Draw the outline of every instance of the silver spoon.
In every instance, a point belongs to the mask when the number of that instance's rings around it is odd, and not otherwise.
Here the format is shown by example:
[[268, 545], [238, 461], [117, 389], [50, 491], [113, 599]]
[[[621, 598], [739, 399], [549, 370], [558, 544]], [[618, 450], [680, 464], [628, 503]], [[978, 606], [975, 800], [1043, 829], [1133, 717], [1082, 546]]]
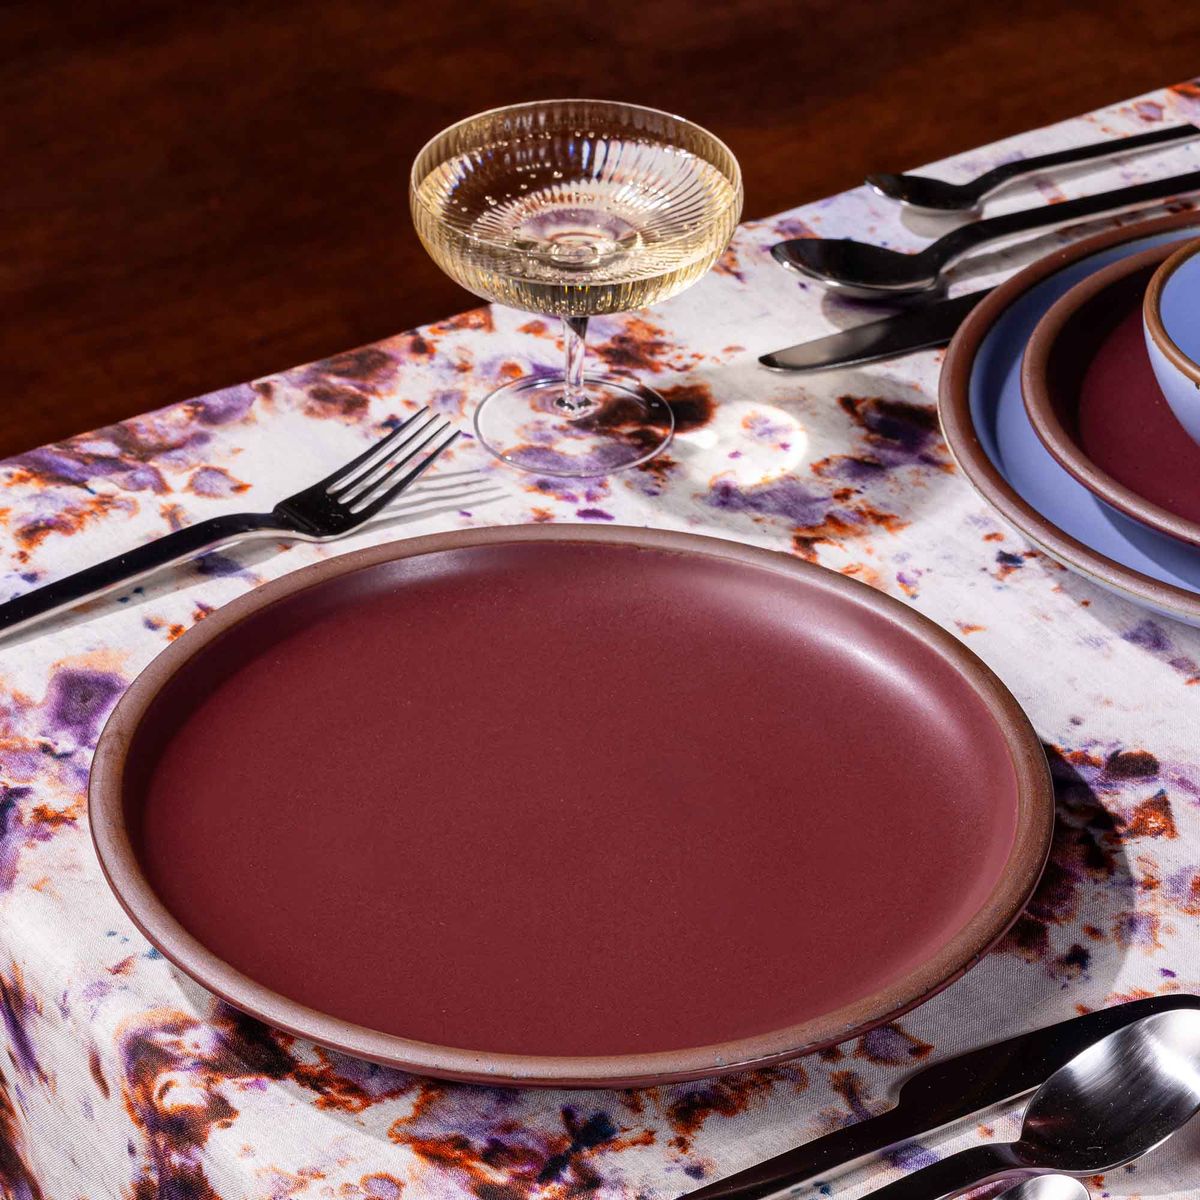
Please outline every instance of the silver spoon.
[[1032, 1097], [1025, 1111], [1020, 1138], [1015, 1142], [975, 1146], [915, 1172], [869, 1194], [864, 1200], [939, 1200], [974, 1187], [1011, 1178], [1053, 1174], [1089, 1176], [1110, 1171], [1146, 1154], [1179, 1130], [1200, 1108], [1200, 1010], [1177, 1010], [1144, 1018], [1100, 1040], [1048, 1077]]
[[772, 255], [782, 264], [844, 292], [869, 296], [914, 294], [938, 289], [943, 271], [967, 252], [983, 244], [1040, 228], [1055, 226], [1145, 204], [1200, 189], [1200, 170], [1181, 175], [1054, 204], [1017, 211], [959, 226], [916, 253], [906, 253], [850, 239], [802, 238], [783, 241], [772, 247]]
[[1058, 1174], [1041, 1176], [1026, 1180], [1002, 1192], [995, 1200], [1090, 1200], [1090, 1194], [1086, 1187], [1073, 1178]]
[[1112, 139], [1002, 164], [966, 183], [957, 184], [920, 175], [879, 173], [868, 175], [866, 181], [876, 192], [911, 208], [940, 212], [968, 212], [976, 210], [986, 196], [1012, 180], [1058, 168], [1112, 157], [1200, 136], [1200, 130], [1193, 125], [1184, 124], [1117, 139]]

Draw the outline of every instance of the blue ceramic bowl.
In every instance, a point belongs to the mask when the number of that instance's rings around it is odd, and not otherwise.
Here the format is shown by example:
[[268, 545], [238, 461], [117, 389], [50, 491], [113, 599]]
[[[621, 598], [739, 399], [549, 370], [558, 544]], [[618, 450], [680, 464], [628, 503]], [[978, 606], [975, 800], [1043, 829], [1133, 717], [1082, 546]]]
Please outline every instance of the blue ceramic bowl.
[[1143, 317], [1147, 348], [1156, 379], [1172, 411], [1192, 439], [1200, 444], [1200, 244], [1199, 240], [1187, 243], [1167, 259], [1152, 277], [1144, 298]]

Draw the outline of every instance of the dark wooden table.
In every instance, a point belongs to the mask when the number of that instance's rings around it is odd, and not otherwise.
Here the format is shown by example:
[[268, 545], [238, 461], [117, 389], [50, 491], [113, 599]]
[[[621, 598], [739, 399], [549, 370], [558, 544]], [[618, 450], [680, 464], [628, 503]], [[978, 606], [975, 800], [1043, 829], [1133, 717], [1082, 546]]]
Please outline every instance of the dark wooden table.
[[904, 168], [1188, 77], [1200, 69], [1200, 6], [1188, 0], [652, 0], [422, 0], [294, 0], [181, 4], [170, 0], [12, 0], [0, 6], [0, 127], [3, 131], [2, 267], [0, 454], [11, 453], [169, 402], [369, 341], [472, 304], [426, 258], [409, 224], [405, 176], [415, 151], [428, 136], [464, 114], [514, 100], [565, 95], [620, 97], [678, 111], [712, 128], [734, 148], [745, 170], [747, 216], [763, 215], [851, 186], [869, 169]]

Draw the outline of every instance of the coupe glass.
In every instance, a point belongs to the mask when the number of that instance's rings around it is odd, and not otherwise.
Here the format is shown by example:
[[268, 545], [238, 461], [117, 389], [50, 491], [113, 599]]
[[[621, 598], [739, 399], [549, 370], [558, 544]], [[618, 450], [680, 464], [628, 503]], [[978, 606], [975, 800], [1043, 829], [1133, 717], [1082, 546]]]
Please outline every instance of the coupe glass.
[[677, 116], [634, 105], [598, 100], [555, 100], [514, 105], [469, 117], [434, 137], [418, 154], [411, 173], [410, 200], [416, 231], [438, 265], [466, 289], [505, 306], [562, 318], [565, 364], [562, 373], [518, 378], [494, 390], [475, 411], [478, 440], [503, 461], [540, 474], [579, 477], [600, 475], [648, 461], [670, 443], [675, 422], [663, 398], [630, 376], [584, 374], [584, 341], [589, 317], [649, 306], [682, 290], [706, 273], [727, 245], [741, 213], [742, 189], [738, 163], [724, 144], [707, 131]]

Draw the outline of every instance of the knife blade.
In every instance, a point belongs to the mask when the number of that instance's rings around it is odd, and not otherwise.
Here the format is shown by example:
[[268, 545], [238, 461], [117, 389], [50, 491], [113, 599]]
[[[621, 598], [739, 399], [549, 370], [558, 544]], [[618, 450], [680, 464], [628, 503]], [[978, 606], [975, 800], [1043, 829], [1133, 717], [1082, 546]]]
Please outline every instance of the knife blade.
[[859, 364], [947, 344], [963, 320], [992, 289], [985, 289], [925, 305], [814, 340], [761, 356], [759, 362], [772, 369], [786, 371], [809, 371]]
[[931, 1064], [909, 1076], [901, 1086], [895, 1106], [875, 1116], [841, 1128], [685, 1195], [681, 1200], [762, 1200], [872, 1153], [906, 1142], [1004, 1101], [1011, 1100], [1039, 1086], [1052, 1073], [1097, 1040], [1137, 1020], [1174, 1008], [1200, 1008], [1200, 995], [1174, 994], [1135, 1000], [1073, 1018]]

